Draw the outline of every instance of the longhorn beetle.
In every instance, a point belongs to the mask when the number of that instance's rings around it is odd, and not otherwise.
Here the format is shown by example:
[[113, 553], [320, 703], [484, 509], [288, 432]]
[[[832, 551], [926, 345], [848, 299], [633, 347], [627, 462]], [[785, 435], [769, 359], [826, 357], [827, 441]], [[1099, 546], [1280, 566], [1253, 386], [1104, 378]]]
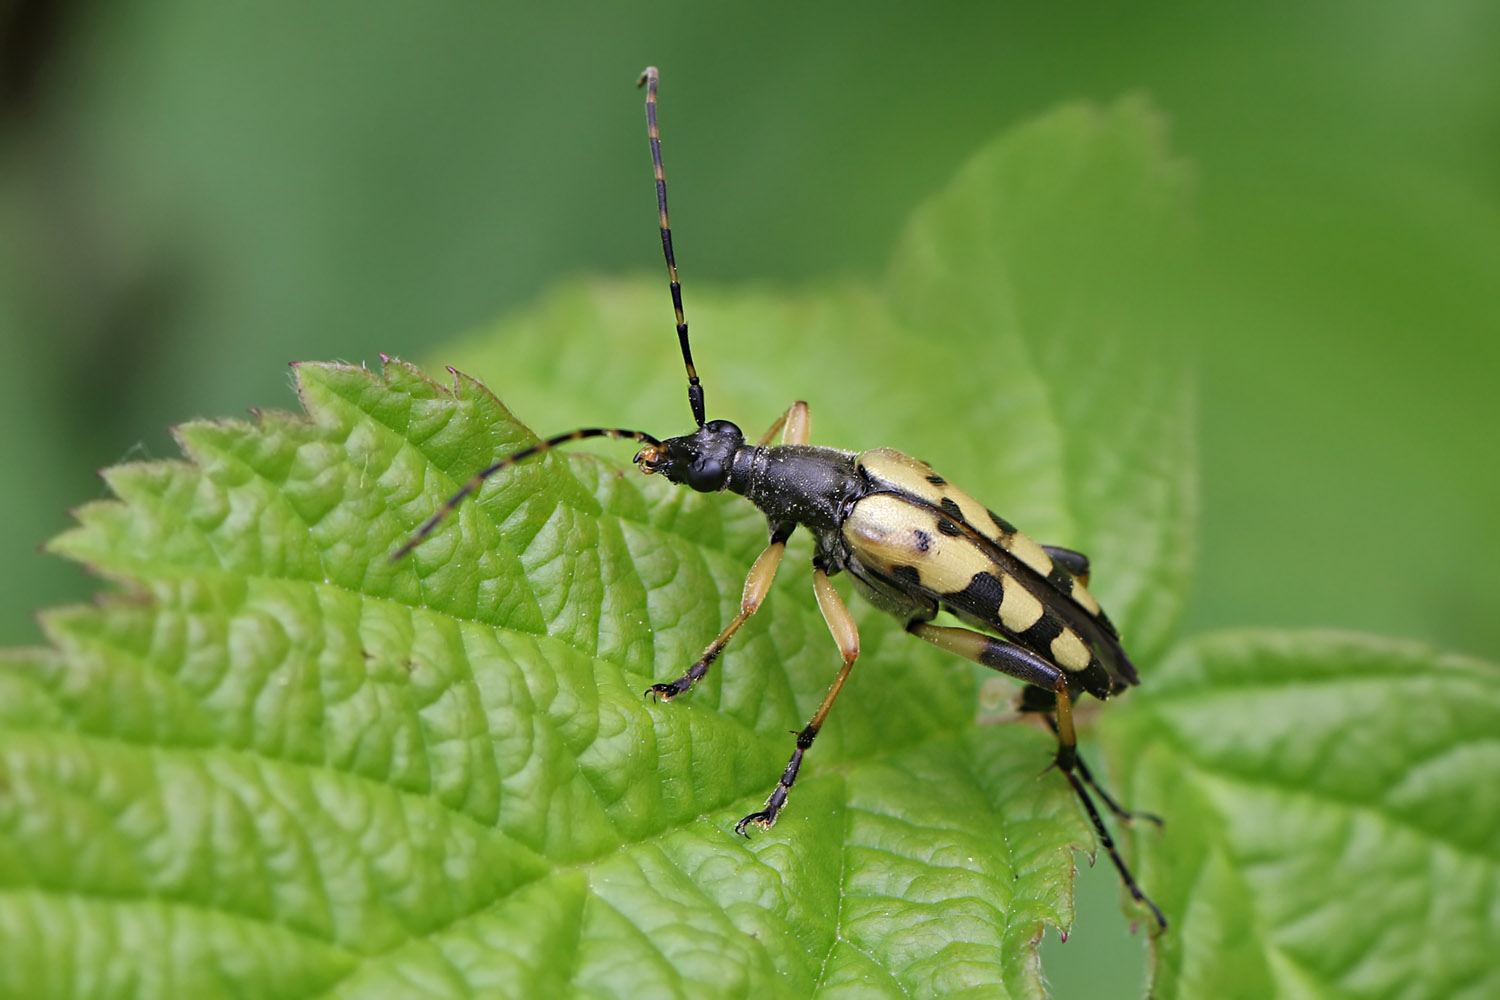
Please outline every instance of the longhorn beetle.
[[[393, 561], [406, 555], [432, 533], [443, 518], [493, 474], [564, 443], [599, 437], [634, 440], [642, 445], [632, 460], [641, 470], [704, 493], [729, 491], [745, 497], [768, 517], [770, 542], [749, 571], [739, 612], [680, 678], [653, 685], [645, 694], [666, 701], [690, 691], [765, 598], [794, 529], [802, 525], [814, 536], [813, 581], [817, 603], [842, 656], [843, 664], [809, 723], [796, 735], [795, 750], [763, 808], [742, 818], [734, 829], [742, 835], [748, 824], [771, 828], [783, 809], [805, 758], [859, 655], [858, 628], [829, 577], [847, 571], [857, 591], [920, 639], [1024, 682], [1020, 709], [1043, 715], [1058, 740], [1055, 762], [1080, 800], [1130, 895], [1149, 910], [1162, 931], [1167, 920], [1139, 886], [1118, 852], [1088, 788], [1120, 819], [1159, 817], [1127, 812], [1099, 786], [1076, 750], [1073, 704], [1084, 692], [1103, 700], [1140, 681], [1113, 625], [1087, 588], [1090, 565], [1087, 556], [1069, 549], [1040, 545], [926, 465], [891, 448], [856, 453], [811, 444], [808, 404], [798, 400], [752, 445], [739, 428], [726, 420], [706, 421], [703, 390], [693, 363], [672, 241], [656, 111], [659, 70], [648, 66], [637, 82], [646, 88], [646, 112], [663, 250], [696, 431], [662, 440], [639, 430], [591, 427], [557, 435], [495, 462], [472, 477], [393, 554]], [[939, 610], [946, 610], [974, 629], [931, 624]]]

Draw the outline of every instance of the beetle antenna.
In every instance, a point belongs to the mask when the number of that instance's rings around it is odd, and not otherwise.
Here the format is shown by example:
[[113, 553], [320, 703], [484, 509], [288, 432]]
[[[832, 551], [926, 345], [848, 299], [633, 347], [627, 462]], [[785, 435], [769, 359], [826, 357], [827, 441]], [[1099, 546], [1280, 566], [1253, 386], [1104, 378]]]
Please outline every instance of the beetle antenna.
[[661, 441], [644, 432], [617, 428], [585, 428], [548, 438], [496, 462], [477, 473], [446, 501], [442, 507], [422, 524], [408, 541], [401, 546], [390, 558], [391, 563], [400, 560], [425, 540], [448, 515], [454, 509], [489, 477], [528, 458], [546, 452], [559, 445], [580, 440], [599, 437], [634, 440], [647, 445], [659, 445]]
[[638, 78], [637, 87], [646, 86], [646, 109], [648, 132], [656, 186], [662, 247], [668, 269], [678, 337], [689, 383], [688, 395], [694, 418], [699, 428], [705, 425], [703, 390], [691, 356], [687, 323], [685, 319], [668, 215], [668, 206], [656, 111], [659, 70], [654, 66], [648, 66]]

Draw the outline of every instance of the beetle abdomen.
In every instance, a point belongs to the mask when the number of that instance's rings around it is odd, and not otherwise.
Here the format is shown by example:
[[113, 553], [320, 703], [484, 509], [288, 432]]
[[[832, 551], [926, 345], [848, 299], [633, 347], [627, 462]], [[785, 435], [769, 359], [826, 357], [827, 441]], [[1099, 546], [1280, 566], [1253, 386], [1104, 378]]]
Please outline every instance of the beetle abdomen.
[[1081, 581], [1056, 564], [1044, 549], [1030, 537], [937, 473], [927, 464], [891, 448], [879, 448], [858, 455], [858, 462], [872, 484], [913, 496], [945, 512], [952, 519], [967, 526], [1028, 566], [1061, 593], [1069, 597], [1091, 616], [1101, 616], [1100, 606]]
[[999, 633], [1063, 668], [1087, 691], [1102, 698], [1139, 679], [1119, 644], [1115, 631], [1088, 590], [1037, 543], [920, 462], [890, 448], [860, 454], [859, 464], [874, 491], [854, 505], [841, 530], [855, 561], [938, 602], [969, 623]]

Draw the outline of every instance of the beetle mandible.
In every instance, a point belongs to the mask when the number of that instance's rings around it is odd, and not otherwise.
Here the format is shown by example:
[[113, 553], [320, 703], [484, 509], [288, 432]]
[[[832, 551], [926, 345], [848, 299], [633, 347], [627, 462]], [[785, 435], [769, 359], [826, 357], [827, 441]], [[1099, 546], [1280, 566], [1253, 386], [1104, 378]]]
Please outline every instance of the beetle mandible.
[[[641, 471], [704, 493], [728, 491], [743, 496], [767, 516], [770, 540], [749, 571], [739, 611], [680, 678], [653, 685], [645, 694], [667, 701], [689, 691], [706, 673], [740, 627], [763, 603], [795, 528], [804, 527], [814, 536], [813, 581], [817, 603], [842, 656], [842, 666], [808, 724], [799, 732], [789, 761], [763, 808], [740, 819], [734, 830], [773, 826], [784, 807], [804, 761], [859, 655], [859, 630], [829, 578], [845, 571], [862, 597], [902, 622], [906, 631], [929, 643], [1022, 681], [1021, 710], [1042, 714], [1058, 739], [1055, 761], [1082, 804], [1132, 898], [1149, 909], [1160, 930], [1167, 926], [1162, 912], [1144, 893], [1121, 857], [1090, 794], [1091, 787], [1120, 819], [1159, 817], [1125, 811], [1100, 787], [1077, 752], [1073, 704], [1084, 692], [1103, 700], [1140, 681], [1113, 625], [1087, 588], [1090, 566], [1087, 556], [1065, 548], [1041, 545], [921, 462], [888, 447], [857, 453], [811, 444], [808, 404], [795, 401], [754, 444], [730, 421], [705, 419], [704, 392], [693, 362], [669, 223], [657, 117], [658, 69], [648, 66], [637, 82], [646, 88], [646, 111], [662, 242], [695, 431], [666, 439], [623, 428], [585, 428], [548, 438], [488, 466], [470, 479], [391, 556], [400, 560], [432, 533], [444, 517], [493, 474], [564, 443], [600, 437], [634, 440], [642, 445], [633, 460]], [[950, 613], [970, 628], [932, 624], [940, 609]]]

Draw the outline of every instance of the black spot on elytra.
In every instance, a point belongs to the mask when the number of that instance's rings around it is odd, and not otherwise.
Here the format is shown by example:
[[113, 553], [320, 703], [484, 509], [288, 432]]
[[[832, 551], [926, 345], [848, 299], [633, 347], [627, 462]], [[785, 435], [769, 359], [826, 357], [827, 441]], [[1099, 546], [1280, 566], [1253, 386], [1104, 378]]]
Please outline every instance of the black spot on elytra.
[[1005, 534], [1014, 534], [1016, 530], [1015, 526], [997, 514], [991, 509], [987, 513], [998, 529]]
[[1018, 642], [1051, 661], [1051, 642], [1061, 634], [1065, 627], [1063, 621], [1049, 609], [1030, 627], [1017, 635]]
[[941, 501], [942, 510], [950, 517], [958, 521], [964, 521], [961, 509], [957, 503], [951, 497], [943, 497]]
[[974, 575], [964, 589], [946, 599], [961, 610], [992, 620], [1002, 600], [1003, 594], [1001, 580], [995, 575], [985, 571], [980, 571]]
[[938, 518], [936, 522], [938, 530], [944, 535], [953, 536], [958, 536], [962, 533], [962, 529], [952, 521], [946, 518]]
[[918, 550], [924, 552], [929, 551], [931, 539], [929, 535], [924, 531], [920, 529], [914, 529], [913, 532]]
[[947, 481], [940, 475], [935, 473], [926, 476], [926, 480], [933, 485], [940, 486], [946, 485]]
[[892, 568], [891, 575], [896, 579], [910, 585], [915, 586], [920, 584], [920, 574], [916, 567], [908, 565], [897, 565]]

